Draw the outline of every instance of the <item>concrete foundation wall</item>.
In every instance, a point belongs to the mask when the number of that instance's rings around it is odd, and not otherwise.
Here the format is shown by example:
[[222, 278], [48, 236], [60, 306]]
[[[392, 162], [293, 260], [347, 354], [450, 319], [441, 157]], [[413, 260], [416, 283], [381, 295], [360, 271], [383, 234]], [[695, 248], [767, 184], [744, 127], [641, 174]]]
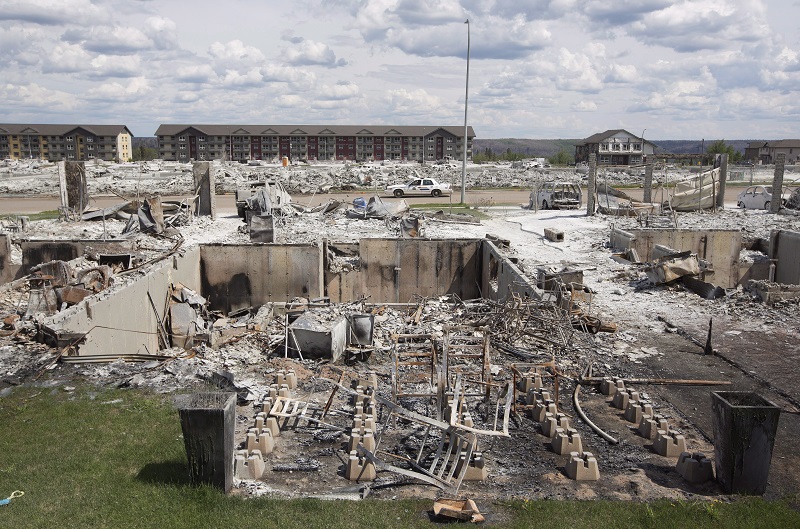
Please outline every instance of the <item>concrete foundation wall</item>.
[[448, 294], [456, 294], [462, 299], [472, 299], [480, 297], [481, 262], [481, 240], [373, 239], [361, 239], [359, 246], [361, 269], [339, 273], [325, 272], [327, 294], [333, 302], [348, 302], [368, 295], [371, 302], [408, 302], [416, 295], [430, 297]]
[[200, 269], [203, 295], [208, 299], [212, 310], [220, 310], [227, 313], [243, 308], [256, 307], [269, 302], [284, 302], [296, 297], [315, 298], [324, 296], [321, 248], [315, 245], [274, 245], [270, 244], [236, 245], [215, 244], [200, 246]]
[[13, 280], [16, 271], [11, 262], [11, 236], [4, 233], [0, 235], [0, 284], [4, 284]]
[[31, 267], [36, 265], [54, 260], [70, 261], [84, 254], [87, 248], [91, 248], [95, 252], [106, 254], [116, 254], [131, 253], [132, 241], [126, 240], [109, 240], [105, 241], [95, 240], [22, 240], [21, 244], [22, 256], [22, 264], [16, 276], [21, 277], [28, 274]]
[[541, 292], [531, 283], [517, 266], [500, 253], [496, 246], [488, 240], [483, 240], [482, 245], [482, 262], [481, 289], [484, 298], [496, 300], [508, 298], [512, 292], [518, 294], [524, 298], [541, 299]]
[[162, 321], [164, 317], [165, 302], [170, 284], [179, 282], [194, 290], [200, 290], [200, 252], [198, 248], [186, 249], [183, 256], [175, 255], [158, 264], [146, 275], [110, 295], [101, 293], [97, 298], [88, 299], [45, 320], [44, 326], [57, 334], [86, 334], [85, 343], [79, 346], [79, 356], [95, 355], [154, 354], [158, 351], [157, 320], [148, 298], [149, 293]]
[[772, 230], [770, 237], [770, 246], [769, 255], [770, 259], [777, 260], [776, 265], [774, 281], [778, 283], [787, 284], [800, 284], [800, 232], [784, 230]]
[[742, 245], [741, 231], [735, 230], [659, 229], [624, 230], [614, 230], [611, 237], [611, 246], [620, 249], [634, 248], [642, 261], [649, 261], [653, 259], [653, 249], [655, 245], [663, 245], [679, 251], [691, 251], [712, 264], [715, 273], [706, 275], [704, 280], [724, 288], [734, 288], [739, 282], [740, 273], [739, 266], [739, 257]]

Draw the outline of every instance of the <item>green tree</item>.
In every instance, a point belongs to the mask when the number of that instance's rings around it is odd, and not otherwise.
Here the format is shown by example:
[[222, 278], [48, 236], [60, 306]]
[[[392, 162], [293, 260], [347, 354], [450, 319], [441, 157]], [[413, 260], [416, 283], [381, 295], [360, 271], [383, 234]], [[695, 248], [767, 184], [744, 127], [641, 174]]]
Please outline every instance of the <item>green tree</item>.
[[712, 143], [706, 150], [706, 154], [728, 154], [729, 162], [735, 163], [742, 160], [742, 154], [731, 145], [725, 143], [724, 139], [722, 140], [718, 140]]
[[152, 160], [158, 157], [158, 150], [154, 148], [149, 148], [143, 145], [141, 145], [133, 149], [132, 156], [132, 161], [145, 161]]
[[563, 149], [557, 153], [549, 158], [548, 157], [548, 162], [552, 165], [570, 165], [574, 164], [574, 156], [565, 150]]

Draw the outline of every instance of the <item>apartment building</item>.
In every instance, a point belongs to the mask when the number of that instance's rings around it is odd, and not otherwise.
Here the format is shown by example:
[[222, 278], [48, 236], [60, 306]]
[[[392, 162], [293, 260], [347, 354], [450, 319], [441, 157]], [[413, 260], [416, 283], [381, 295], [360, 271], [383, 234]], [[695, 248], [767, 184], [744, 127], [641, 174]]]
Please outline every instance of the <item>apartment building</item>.
[[782, 152], [785, 156], [785, 164], [797, 164], [800, 160], [800, 140], [796, 139], [783, 139], [783, 140], [751, 142], [745, 150], [744, 159], [757, 164], [774, 164], [778, 154]]
[[656, 145], [650, 142], [638, 137], [623, 129], [614, 129], [592, 135], [584, 140], [582, 144], [576, 145], [575, 158], [576, 162], [588, 162], [589, 154], [593, 153], [597, 155], [597, 165], [632, 165], [645, 163], [648, 155], [653, 155]]
[[0, 159], [37, 159], [51, 161], [69, 160], [74, 161], [98, 159], [117, 162], [130, 160], [132, 155], [132, 134], [126, 126], [122, 125], [32, 124], [0, 124]]
[[[279, 160], [285, 157], [291, 160], [352, 160], [356, 161], [387, 160], [431, 161], [463, 158], [464, 127], [454, 126], [385, 126], [337, 125], [229, 125], [215, 124], [199, 125], [161, 124], [156, 132], [159, 145], [159, 158], [187, 162], [191, 160]], [[468, 127], [467, 156], [471, 159], [474, 130]]]

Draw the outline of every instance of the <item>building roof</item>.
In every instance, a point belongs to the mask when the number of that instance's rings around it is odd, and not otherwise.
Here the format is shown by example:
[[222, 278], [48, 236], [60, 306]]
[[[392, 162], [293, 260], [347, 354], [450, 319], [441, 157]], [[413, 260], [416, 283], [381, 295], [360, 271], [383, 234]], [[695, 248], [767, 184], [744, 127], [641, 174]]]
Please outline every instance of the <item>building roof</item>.
[[770, 142], [768, 142], [768, 147], [775, 148], [800, 148], [800, 139], [786, 139]]
[[[600, 143], [607, 138], [615, 135], [618, 133], [623, 132], [633, 137], [641, 140], [641, 138], [624, 129], [610, 129], [603, 132], [595, 134], [584, 139], [583, 144], [595, 144]], [[644, 139], [644, 142], [651, 145], [656, 146], [653, 142]]]
[[0, 134], [24, 135], [27, 134], [57, 136], [61, 136], [78, 129], [82, 129], [87, 132], [96, 136], [116, 136], [122, 133], [126, 133], [133, 136], [129, 129], [124, 125], [92, 125], [70, 124], [0, 124]]
[[[191, 128], [210, 136], [217, 135], [221, 136], [240, 135], [299, 135], [322, 136], [326, 135], [335, 136], [426, 136], [440, 129], [455, 136], [463, 135], [464, 126], [402, 126], [380, 125], [252, 125], [226, 124], [161, 124], [156, 131], [156, 136], [173, 136]], [[474, 138], [475, 134], [471, 125], [468, 129], [468, 136]]]

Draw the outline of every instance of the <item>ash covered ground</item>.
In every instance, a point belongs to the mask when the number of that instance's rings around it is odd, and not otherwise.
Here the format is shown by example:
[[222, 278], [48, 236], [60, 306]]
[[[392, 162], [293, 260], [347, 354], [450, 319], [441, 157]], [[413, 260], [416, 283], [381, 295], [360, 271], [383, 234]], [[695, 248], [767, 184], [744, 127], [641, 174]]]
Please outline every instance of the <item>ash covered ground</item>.
[[[554, 356], [561, 374], [558, 405], [582, 437], [584, 449], [597, 455], [601, 476], [598, 482], [575, 482], [564, 475], [567, 456], [555, 455], [541, 427], [525, 413], [512, 414], [508, 436], [478, 436], [478, 444], [489, 470], [486, 482], [464, 482], [460, 494], [481, 498], [598, 498], [631, 499], [718, 497], [722, 494], [713, 482], [697, 485], [686, 483], [675, 470], [675, 459], [659, 456], [597, 389], [586, 386], [578, 397], [588, 416], [604, 431], [621, 441], [612, 446], [577, 418], [571, 399], [575, 381], [590, 363], [594, 377], [718, 380], [732, 383], [730, 387], [647, 385], [635, 386], [669, 422], [672, 429], [686, 438], [688, 450], [713, 456], [709, 392], [715, 389], [754, 390], [783, 408], [767, 497], [786, 497], [800, 490], [796, 468], [800, 392], [793, 378], [799, 342], [797, 323], [800, 310], [795, 300], [766, 305], [753, 293], [738, 286], [717, 300], [705, 300], [679, 285], [649, 286], [642, 266], [616, 262], [607, 244], [612, 227], [638, 228], [637, 219], [585, 215], [585, 211], [539, 211], [486, 207], [488, 218], [479, 224], [424, 218], [425, 238], [482, 238], [488, 233], [511, 241], [507, 252], [531, 280], [539, 269], [583, 269], [583, 283], [592, 293], [580, 303], [586, 314], [616, 325], [617, 332], [591, 334], [572, 329], [566, 346], [546, 347], [522, 340], [511, 343], [542, 363]], [[374, 351], [368, 359], [345, 366], [284, 357], [283, 320], [275, 317], [256, 332], [252, 314], [226, 317], [227, 338], [215, 347], [202, 344], [187, 352], [179, 348], [161, 351], [169, 360], [75, 365], [55, 362], [60, 352], [34, 342], [37, 318], [12, 318], [25, 312], [28, 297], [24, 285], [0, 292], [7, 328], [0, 344], [0, 395], [20, 384], [39, 384], [67, 390], [76, 378], [95, 384], [150, 388], [170, 394], [208, 388], [219, 372], [231, 372], [237, 388], [252, 400], [237, 407], [237, 441], [242, 443], [278, 370], [292, 368], [299, 378], [294, 398], [324, 407], [343, 368], [351, 377], [378, 374], [378, 396], [391, 399], [391, 335], [416, 324], [442, 337], [445, 326], [500, 311], [497, 305], [444, 298], [421, 300], [413, 307], [387, 307], [377, 312]], [[301, 422], [276, 437], [276, 450], [267, 457], [264, 479], [238, 483], [241, 493], [298, 496], [363, 493], [363, 487], [344, 479], [342, 468], [347, 462], [346, 435], [354, 410], [347, 392], [339, 391], [333, 398], [325, 429]], [[420, 171], [441, 172], [443, 180], [456, 180], [456, 167], [377, 166], [372, 168], [302, 168], [295, 172], [231, 165], [219, 186], [228, 191], [262, 174], [283, 176], [291, 191], [322, 192], [344, 185], [382, 185], [405, 179]], [[353, 242], [365, 237], [396, 237], [395, 226], [378, 219], [350, 219], [339, 209], [331, 213], [306, 213], [289, 216], [278, 227], [278, 242]], [[167, 235], [132, 234], [136, 255], [143, 264], [174, 248], [214, 242], [243, 243], [250, 241], [243, 223], [231, 214], [214, 220], [189, 217]], [[98, 165], [89, 178], [90, 193], [112, 192], [128, 196], [145, 187], [169, 195], [188, 194], [192, 175], [185, 167], [152, 164], [119, 168]], [[799, 218], [756, 211], [726, 210], [714, 213], [686, 213], [677, 215], [678, 228], [739, 229], [747, 241], [767, 237], [772, 228], [798, 230]], [[110, 219], [105, 222], [36, 221], [15, 237], [60, 239], [118, 237], [125, 223]], [[573, 171], [550, 172], [496, 168], [489, 170], [470, 167], [470, 186], [528, 186], [548, 178], [581, 180]], [[47, 168], [6, 167], [8, 175], [0, 175], [0, 189], [9, 194], [57, 193]], [[390, 472], [379, 472], [371, 493], [377, 497], [438, 496], [438, 489]], [[403, 457], [419, 446], [422, 431], [402, 419], [388, 425], [380, 446]], [[524, 361], [506, 350], [491, 349], [494, 381], [510, 381], [512, 364]], [[474, 404], [475, 425], [488, 428], [492, 416], [485, 404]], [[696, 341], [704, 342], [712, 318], [714, 355], [705, 355]], [[417, 413], [432, 414], [430, 402], [420, 399], [403, 403]], [[107, 295], [145, 273], [115, 276]], [[564, 243], [545, 240], [544, 228], [555, 227], [564, 232]], [[742, 262], [763, 259], [763, 253], [742, 251]], [[634, 181], [639, 175], [618, 175], [618, 181]], [[14, 261], [21, 261], [20, 248], [12, 246]], [[74, 267], [93, 265], [90, 255]], [[357, 262], [334, 261], [340, 266], [358, 266]], [[354, 308], [336, 306], [332, 310], [347, 313]]]

